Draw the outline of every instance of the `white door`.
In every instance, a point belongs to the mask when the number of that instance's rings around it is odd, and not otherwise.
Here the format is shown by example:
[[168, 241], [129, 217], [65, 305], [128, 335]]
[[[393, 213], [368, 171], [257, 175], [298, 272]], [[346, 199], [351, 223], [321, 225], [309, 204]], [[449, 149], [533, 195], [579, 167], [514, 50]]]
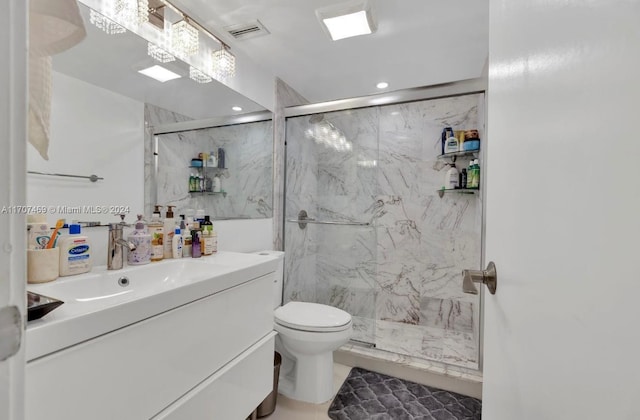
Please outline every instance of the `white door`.
[[25, 219], [21, 209], [13, 206], [25, 205], [26, 100], [26, 69], [27, 15], [26, 2], [22, 0], [8, 0], [0, 14], [0, 55], [2, 63], [0, 67], [0, 169], [0, 227], [0, 420], [21, 420], [24, 416], [24, 343], [18, 347], [17, 353], [10, 356], [15, 350], [18, 339], [17, 335], [23, 331], [23, 316], [25, 312]]
[[488, 134], [486, 232], [486, 261], [496, 261], [499, 287], [495, 296], [485, 292], [483, 419], [491, 420], [602, 419], [640, 419], [640, 129], [640, 2], [619, 0], [559, 1], [537, 0], [490, 0], [490, 62], [488, 96]]

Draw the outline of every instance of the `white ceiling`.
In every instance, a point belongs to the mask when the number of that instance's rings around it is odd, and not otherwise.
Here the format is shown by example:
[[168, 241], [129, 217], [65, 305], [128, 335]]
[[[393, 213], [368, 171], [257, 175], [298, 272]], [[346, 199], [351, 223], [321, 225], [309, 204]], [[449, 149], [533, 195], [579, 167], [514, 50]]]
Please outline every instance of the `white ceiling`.
[[[196, 83], [189, 78], [189, 65], [179, 60], [162, 65], [183, 77], [162, 83], [137, 73], [137, 70], [159, 64], [147, 55], [147, 42], [140, 37], [128, 31], [124, 34], [108, 35], [89, 23], [88, 8], [80, 3], [80, 8], [85, 24], [87, 36], [83, 41], [74, 47], [53, 57], [53, 70], [145, 103], [149, 103], [194, 119], [229, 116], [264, 110], [264, 108], [217, 81], [205, 84]], [[231, 106], [239, 106], [244, 109], [240, 112], [232, 111]]]
[[[388, 91], [480, 77], [488, 54], [488, 16], [489, 0], [369, 0], [379, 29], [375, 34], [332, 41], [323, 30], [315, 15], [316, 9], [348, 1], [332, 0], [173, 0], [174, 3], [230, 45], [232, 50], [240, 50], [290, 85], [311, 102], [316, 102], [367, 95], [382, 92], [374, 86], [381, 80], [389, 83]], [[258, 18], [271, 33], [266, 36], [237, 41], [222, 30], [226, 26], [248, 22]]]

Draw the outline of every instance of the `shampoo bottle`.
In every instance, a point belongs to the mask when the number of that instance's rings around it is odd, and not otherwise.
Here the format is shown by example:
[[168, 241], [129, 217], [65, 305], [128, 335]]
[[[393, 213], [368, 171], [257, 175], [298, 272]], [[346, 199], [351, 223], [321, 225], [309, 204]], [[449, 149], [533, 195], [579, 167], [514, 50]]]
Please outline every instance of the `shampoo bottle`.
[[90, 243], [87, 237], [81, 235], [81, 226], [78, 224], [71, 224], [69, 227], [69, 235], [61, 237], [59, 241], [60, 253], [59, 271], [60, 276], [67, 276], [89, 272], [92, 268], [91, 253], [91, 248]]
[[457, 169], [454, 163], [450, 164], [450, 168], [447, 172], [445, 178], [445, 189], [455, 189], [459, 188], [459, 174]]
[[129, 242], [133, 243], [137, 248], [133, 251], [129, 251], [127, 257], [127, 261], [129, 265], [140, 265], [149, 263], [151, 260], [151, 236], [147, 231], [144, 223], [142, 220], [142, 215], [138, 215], [138, 220], [135, 226], [135, 229], [128, 237]]

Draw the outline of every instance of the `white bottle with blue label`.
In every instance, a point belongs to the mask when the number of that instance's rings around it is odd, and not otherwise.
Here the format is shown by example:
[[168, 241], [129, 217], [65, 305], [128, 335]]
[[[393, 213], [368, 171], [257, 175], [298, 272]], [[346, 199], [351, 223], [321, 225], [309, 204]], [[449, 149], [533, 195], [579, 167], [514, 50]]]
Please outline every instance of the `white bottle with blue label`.
[[90, 271], [92, 267], [91, 252], [91, 246], [88, 237], [81, 235], [81, 226], [78, 224], [71, 224], [69, 227], [69, 235], [63, 236], [59, 239], [60, 257], [60, 276], [64, 276], [75, 275], [85, 273]]

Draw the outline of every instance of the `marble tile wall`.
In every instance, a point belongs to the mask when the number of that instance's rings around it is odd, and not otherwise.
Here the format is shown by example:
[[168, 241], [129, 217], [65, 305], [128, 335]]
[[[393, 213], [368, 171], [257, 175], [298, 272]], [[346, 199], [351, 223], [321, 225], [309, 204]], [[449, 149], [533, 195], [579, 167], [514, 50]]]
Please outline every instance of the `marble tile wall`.
[[[461, 129], [481, 128], [477, 112], [483, 101], [483, 94], [456, 97], [329, 113], [322, 118], [299, 117], [287, 119], [287, 184], [286, 217], [290, 218], [302, 208], [318, 220], [371, 222], [370, 227], [309, 225], [304, 232], [289, 222], [286, 227], [285, 248], [287, 252], [285, 300], [311, 300], [339, 307], [353, 314], [357, 333], [355, 339], [375, 343], [377, 348], [414, 357], [420, 357], [473, 368], [478, 362], [479, 297], [462, 293], [460, 271], [465, 268], [480, 268], [482, 207], [480, 195], [445, 194], [441, 199], [436, 191], [442, 187], [447, 166], [436, 156], [440, 154], [440, 133], [445, 126]], [[304, 269], [304, 280], [296, 256], [308, 253], [315, 256], [315, 265], [308, 259]], [[343, 136], [348, 146], [325, 139], [320, 134], [324, 128], [333, 139]], [[457, 161], [459, 169], [468, 165], [468, 158]]]
[[[156, 202], [164, 206], [175, 205], [175, 215], [184, 214], [186, 209], [202, 209], [214, 219], [225, 218], [272, 218], [272, 152], [273, 125], [271, 121], [266, 121], [160, 135], [158, 137], [158, 165]], [[221, 186], [227, 195], [205, 195], [189, 192], [189, 175], [198, 171], [188, 167], [192, 158], [196, 158], [199, 152], [217, 151], [218, 147], [225, 149], [225, 170], [206, 170], [211, 178], [217, 173], [221, 179]], [[151, 124], [174, 122], [184, 120], [182, 116], [155, 107], [147, 106]], [[152, 163], [151, 142], [148, 144], [149, 163]], [[153, 191], [149, 191], [147, 199], [153, 200]], [[151, 173], [151, 168], [144, 174]]]
[[284, 245], [283, 240], [284, 229], [282, 216], [284, 212], [285, 164], [285, 142], [286, 138], [285, 107], [307, 104], [307, 100], [285, 82], [278, 78], [275, 79], [275, 108], [273, 118], [274, 123], [273, 146], [274, 165], [273, 170], [274, 189], [273, 198], [274, 215], [273, 232], [274, 241], [273, 246], [273, 250], [283, 250]]

